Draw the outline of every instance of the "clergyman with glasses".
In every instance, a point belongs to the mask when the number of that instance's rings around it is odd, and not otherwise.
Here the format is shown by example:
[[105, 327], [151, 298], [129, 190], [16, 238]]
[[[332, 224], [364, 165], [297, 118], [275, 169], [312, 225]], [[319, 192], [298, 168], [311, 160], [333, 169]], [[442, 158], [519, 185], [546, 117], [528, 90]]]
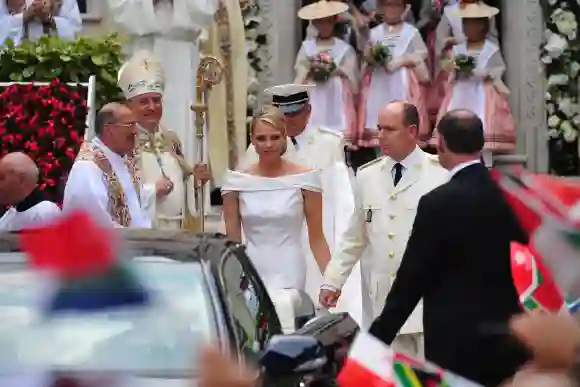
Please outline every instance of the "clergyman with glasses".
[[[136, 228], [151, 228], [151, 221], [141, 198], [142, 188], [134, 154], [137, 132], [136, 117], [126, 104], [112, 103], [106, 105], [98, 112], [95, 122], [95, 138], [83, 144], [69, 174], [64, 193], [63, 212], [82, 210], [89, 212], [98, 223], [104, 226]], [[169, 193], [172, 187], [165, 181], [160, 181], [156, 188], [160, 195]]]

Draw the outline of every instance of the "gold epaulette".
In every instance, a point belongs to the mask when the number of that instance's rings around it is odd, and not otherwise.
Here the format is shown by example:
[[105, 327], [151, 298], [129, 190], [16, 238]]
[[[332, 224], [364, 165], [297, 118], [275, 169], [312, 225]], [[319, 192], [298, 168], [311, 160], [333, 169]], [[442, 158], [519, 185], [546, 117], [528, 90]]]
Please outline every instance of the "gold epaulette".
[[362, 170], [368, 167], [377, 163], [382, 160], [383, 160], [383, 157], [378, 157], [366, 163], [361, 166], [357, 169], [357, 172]]

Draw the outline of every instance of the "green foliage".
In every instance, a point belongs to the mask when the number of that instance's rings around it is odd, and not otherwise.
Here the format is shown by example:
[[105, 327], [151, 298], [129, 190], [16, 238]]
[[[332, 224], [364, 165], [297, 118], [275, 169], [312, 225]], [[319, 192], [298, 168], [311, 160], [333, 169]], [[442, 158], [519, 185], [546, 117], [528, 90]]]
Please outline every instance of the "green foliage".
[[122, 42], [116, 34], [111, 34], [103, 38], [80, 37], [74, 40], [64, 40], [54, 36], [43, 36], [37, 41], [25, 41], [16, 47], [12, 41], [6, 41], [4, 50], [0, 54], [0, 82], [8, 82], [13, 81], [22, 82], [35, 81], [40, 82], [53, 80], [57, 78], [64, 82], [87, 82], [91, 74], [96, 76], [96, 108], [99, 109], [104, 103], [122, 99], [121, 91], [117, 85], [117, 74], [123, 62]]

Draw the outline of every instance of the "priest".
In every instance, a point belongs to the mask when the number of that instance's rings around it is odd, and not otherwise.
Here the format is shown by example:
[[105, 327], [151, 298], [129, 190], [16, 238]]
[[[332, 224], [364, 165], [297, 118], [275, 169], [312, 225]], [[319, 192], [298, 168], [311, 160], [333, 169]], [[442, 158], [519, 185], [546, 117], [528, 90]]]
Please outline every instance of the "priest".
[[[188, 148], [184, 148], [182, 140], [175, 132], [161, 124], [165, 103], [165, 73], [160, 62], [149, 52], [142, 51], [132, 56], [119, 72], [119, 86], [123, 90], [127, 103], [135, 115], [137, 123], [138, 138], [137, 161], [143, 184], [143, 193], [153, 228], [172, 230], [183, 228], [198, 232], [204, 214], [200, 214], [201, 205], [195, 191], [198, 185], [205, 184], [210, 178], [209, 170], [206, 165], [198, 163], [193, 167], [186, 157]], [[168, 181], [172, 189], [166, 195], [159, 197], [156, 193], [155, 185], [162, 178]], [[193, 135], [195, 131], [193, 126], [189, 130]], [[181, 104], [188, 105], [185, 99]]]
[[82, 27], [82, 20], [76, 0], [0, 0], [0, 48], [7, 39], [11, 39], [16, 46], [26, 39], [35, 40], [44, 35], [53, 36], [58, 36], [64, 39], [74, 39], [77, 33], [79, 33]]
[[45, 200], [43, 192], [38, 187], [39, 171], [33, 160], [23, 153], [15, 152], [5, 155], [0, 161], [0, 205], [5, 211], [0, 218], [0, 231], [17, 231], [44, 226], [59, 217], [60, 209], [55, 203]]
[[[117, 103], [106, 104], [98, 113], [95, 122], [95, 138], [83, 144], [69, 174], [64, 193], [63, 212], [82, 210], [89, 212], [98, 223], [106, 227], [151, 228], [151, 221], [146, 210], [148, 205], [154, 205], [152, 197], [147, 196], [148, 202], [142, 198], [143, 192], [134, 153], [136, 138], [136, 120], [134, 114], [127, 106]], [[155, 183], [155, 192], [158, 197], [166, 196], [171, 190], [171, 182], [163, 178]]]
[[107, 0], [110, 12], [119, 28], [132, 38], [132, 54], [142, 51], [151, 52], [165, 70], [164, 99], [166, 109], [163, 119], [163, 125], [173, 130], [181, 139], [184, 158], [190, 165], [201, 160], [200, 155], [196, 154], [199, 139], [195, 136], [195, 118], [190, 109], [190, 105], [195, 102], [195, 94], [196, 76], [200, 59], [199, 38], [203, 29], [208, 28], [214, 19], [214, 15], [218, 7], [219, 0]]
[[[352, 186], [352, 174], [345, 162], [345, 143], [342, 134], [323, 127], [314, 127], [308, 124], [311, 110], [309, 91], [313, 85], [288, 84], [275, 86], [265, 90], [264, 93], [272, 96], [272, 104], [283, 111], [286, 119], [287, 133], [287, 150], [284, 157], [293, 162], [321, 171], [323, 191], [324, 233], [332, 253], [344, 231], [350, 217], [354, 211], [354, 198]], [[349, 282], [343, 289], [342, 302], [335, 311], [348, 311], [359, 324], [368, 319], [363, 310], [360, 269], [356, 267], [356, 273], [349, 278]], [[308, 260], [308, 272], [306, 284], [307, 292], [313, 300], [317, 301], [319, 288], [322, 284], [323, 278], [309, 249], [304, 253], [312, 258]], [[238, 170], [244, 170], [258, 161], [258, 155], [251, 144], [238, 166]], [[304, 245], [308, 246], [307, 240]]]

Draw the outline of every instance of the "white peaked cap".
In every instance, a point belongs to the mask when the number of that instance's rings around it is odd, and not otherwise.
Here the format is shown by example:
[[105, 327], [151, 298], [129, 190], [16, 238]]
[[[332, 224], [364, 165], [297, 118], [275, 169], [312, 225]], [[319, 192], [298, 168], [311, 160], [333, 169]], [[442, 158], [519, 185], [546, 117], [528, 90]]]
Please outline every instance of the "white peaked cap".
[[130, 99], [143, 94], [150, 93], [159, 93], [163, 96], [165, 84], [165, 77], [163, 68], [160, 62], [156, 59], [152, 53], [146, 51], [142, 51], [133, 55], [120, 69], [118, 75], [118, 84], [124, 94], [126, 99]]
[[272, 98], [272, 105], [279, 107], [286, 113], [290, 113], [298, 110], [307, 103], [309, 102], [309, 91], [313, 89], [316, 85], [292, 84], [285, 84], [283, 85], [277, 85], [264, 90], [264, 93], [270, 95]]
[[264, 93], [271, 95], [284, 96], [291, 96], [291, 95], [310, 91], [316, 86], [309, 84], [284, 84], [280, 85], [276, 85], [268, 88], [264, 90]]

